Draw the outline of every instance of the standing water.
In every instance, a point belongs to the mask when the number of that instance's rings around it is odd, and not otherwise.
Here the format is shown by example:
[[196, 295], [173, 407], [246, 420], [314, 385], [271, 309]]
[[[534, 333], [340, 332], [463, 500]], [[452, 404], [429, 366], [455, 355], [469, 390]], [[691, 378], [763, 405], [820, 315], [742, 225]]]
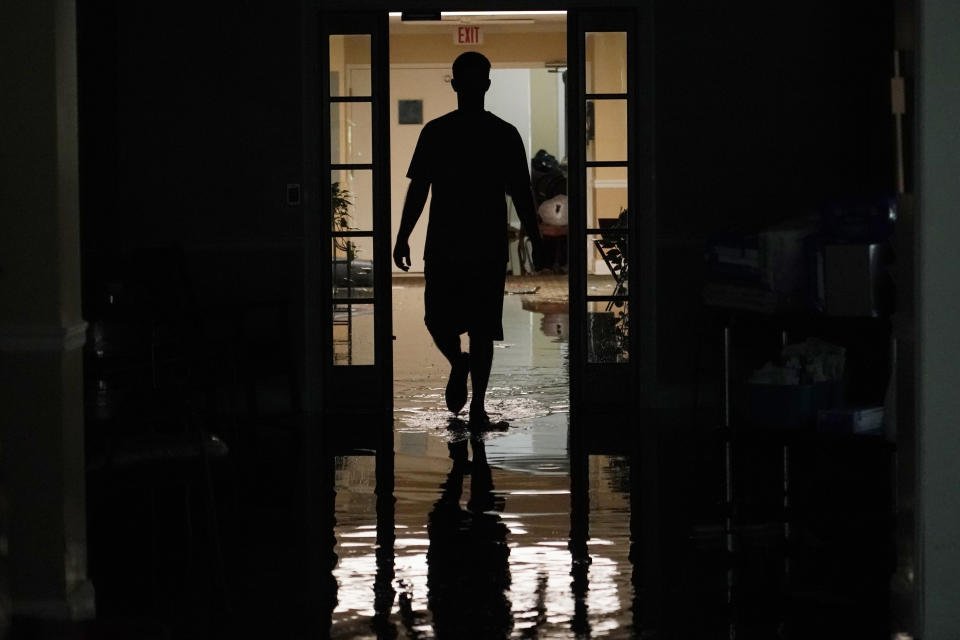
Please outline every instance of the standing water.
[[[510, 282], [504, 305], [505, 340], [497, 344], [486, 407], [494, 426], [481, 434], [471, 433], [463, 415], [453, 418], [442, 400], [449, 368], [422, 325], [422, 279], [398, 278], [395, 284], [395, 405], [392, 451], [335, 458], [335, 594], [328, 633], [334, 638], [736, 638], [885, 637], [891, 554], [891, 512], [883, 479], [889, 478], [889, 448], [883, 440], [768, 431], [733, 435], [710, 424], [693, 424], [689, 408], [652, 424], [635, 415], [613, 420], [581, 416], [571, 425], [568, 394], [568, 325], [565, 280], [545, 278]], [[723, 452], [729, 442], [735, 455], [726, 478]], [[726, 481], [731, 481], [733, 500], [725, 499]]]
[[504, 297], [504, 341], [497, 344], [486, 405], [495, 429], [472, 437], [463, 419], [453, 419], [442, 399], [449, 366], [434, 347], [422, 322], [422, 285], [414, 279], [393, 288], [397, 342], [395, 371], [393, 591], [396, 595], [388, 612], [377, 610], [374, 587], [378, 570], [374, 456], [343, 456], [336, 463], [336, 577], [338, 589], [331, 634], [335, 638], [378, 637], [571, 637], [585, 627], [595, 636], [628, 635], [632, 591], [629, 559], [629, 471], [622, 457], [590, 456], [590, 497], [592, 526], [589, 544], [589, 592], [577, 593], [572, 578], [575, 562], [570, 549], [571, 513], [570, 467], [567, 450], [568, 408], [566, 281], [542, 281], [537, 293]]

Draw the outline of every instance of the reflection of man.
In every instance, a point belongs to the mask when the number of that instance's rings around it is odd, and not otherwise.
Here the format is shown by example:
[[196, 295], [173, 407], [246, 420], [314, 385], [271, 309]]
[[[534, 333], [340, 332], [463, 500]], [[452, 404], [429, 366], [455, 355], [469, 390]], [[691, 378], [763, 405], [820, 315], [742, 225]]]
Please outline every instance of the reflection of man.
[[[471, 439], [473, 462], [467, 461], [467, 440], [449, 443], [452, 468], [441, 488], [442, 493], [429, 516], [428, 529], [430, 543], [427, 555], [428, 569], [428, 603], [432, 613], [434, 630], [438, 638], [510, 638], [513, 623], [510, 604], [507, 595], [511, 580], [508, 561], [510, 552], [506, 540], [508, 531], [499, 514], [504, 508], [504, 499], [494, 493], [491, 470], [485, 455], [484, 443], [478, 435]], [[460, 504], [465, 472], [472, 474], [470, 498], [465, 511]]]
[[[490, 85], [488, 60], [477, 52], [461, 54], [454, 63], [452, 85], [458, 96], [458, 109], [424, 125], [407, 174], [410, 181], [393, 256], [398, 267], [406, 271], [410, 264], [409, 236], [423, 209], [429, 188], [432, 195], [425, 251], [425, 323], [439, 349], [452, 367], [445, 394], [448, 409], [457, 414], [467, 400], [467, 373], [471, 378], [473, 394], [470, 406], [471, 422], [487, 421], [484, 399], [493, 358], [493, 340], [503, 340], [502, 305], [507, 256], [505, 192], [510, 195], [533, 246], [535, 263], [540, 264], [541, 242], [534, 210], [525, 150], [517, 129], [484, 109], [484, 95]], [[470, 339], [469, 355], [461, 352], [459, 335], [466, 332]]]

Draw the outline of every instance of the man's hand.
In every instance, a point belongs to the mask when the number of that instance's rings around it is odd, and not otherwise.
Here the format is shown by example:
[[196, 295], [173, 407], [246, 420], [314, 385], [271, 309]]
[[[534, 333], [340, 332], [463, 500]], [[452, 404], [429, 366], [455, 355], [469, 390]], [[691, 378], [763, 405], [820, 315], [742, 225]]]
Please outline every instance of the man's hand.
[[409, 242], [409, 237], [424, 207], [430, 187], [430, 181], [414, 178], [409, 184], [402, 212], [400, 225], [393, 253], [394, 264], [406, 273], [410, 269], [411, 265]]
[[398, 238], [394, 247], [393, 256], [394, 262], [396, 266], [405, 272], [408, 271], [411, 265], [410, 254], [410, 248], [407, 240]]

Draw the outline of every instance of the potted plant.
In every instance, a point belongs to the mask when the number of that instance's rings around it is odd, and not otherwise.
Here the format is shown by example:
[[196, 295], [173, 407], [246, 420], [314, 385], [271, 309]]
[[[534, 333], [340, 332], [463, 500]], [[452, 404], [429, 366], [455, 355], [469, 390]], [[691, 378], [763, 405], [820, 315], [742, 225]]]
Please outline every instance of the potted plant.
[[[333, 227], [333, 231], [346, 231], [351, 229], [349, 208], [352, 204], [351, 195], [346, 189], [341, 189], [339, 182], [332, 182], [331, 187], [331, 210]], [[334, 243], [335, 249], [344, 253], [348, 262], [352, 262], [357, 256], [358, 252], [355, 243], [346, 238], [334, 237]]]

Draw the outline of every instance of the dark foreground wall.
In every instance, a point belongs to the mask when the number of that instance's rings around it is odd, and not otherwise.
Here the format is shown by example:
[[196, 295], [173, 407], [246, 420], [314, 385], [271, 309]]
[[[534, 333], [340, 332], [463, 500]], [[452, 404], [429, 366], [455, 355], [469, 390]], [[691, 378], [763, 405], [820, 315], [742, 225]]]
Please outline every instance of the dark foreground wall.
[[[658, 375], [665, 384], [688, 384], [694, 375], [695, 339], [704, 314], [700, 299], [704, 242], [710, 233], [728, 230], [754, 232], [779, 221], [817, 209], [834, 200], [894, 192], [893, 123], [890, 113], [889, 78], [892, 74], [893, 2], [815, 0], [801, 3], [713, 3], [683, 0], [656, 3], [656, 79], [655, 88], [657, 221], [660, 246], [658, 265]], [[721, 344], [713, 339], [704, 357], [718, 356]]]
[[155, 279], [166, 271], [188, 290], [186, 311], [205, 331], [242, 339], [254, 332], [302, 336], [303, 220], [300, 207], [286, 205], [285, 184], [302, 182], [300, 4], [285, 2], [159, 4], [108, 0], [79, 0], [78, 5], [81, 157], [81, 214], [84, 273], [84, 317], [89, 320], [101, 319], [108, 296], [132, 280]]
[[89, 2], [80, 2], [82, 107], [88, 213], [100, 232], [135, 246], [148, 238], [156, 242], [189, 240], [190, 244], [299, 238], [303, 221], [283, 205], [284, 182], [298, 182], [301, 160], [299, 7], [290, 3], [245, 3], [218, 10], [203, 5], [184, 10], [148, 3]]

